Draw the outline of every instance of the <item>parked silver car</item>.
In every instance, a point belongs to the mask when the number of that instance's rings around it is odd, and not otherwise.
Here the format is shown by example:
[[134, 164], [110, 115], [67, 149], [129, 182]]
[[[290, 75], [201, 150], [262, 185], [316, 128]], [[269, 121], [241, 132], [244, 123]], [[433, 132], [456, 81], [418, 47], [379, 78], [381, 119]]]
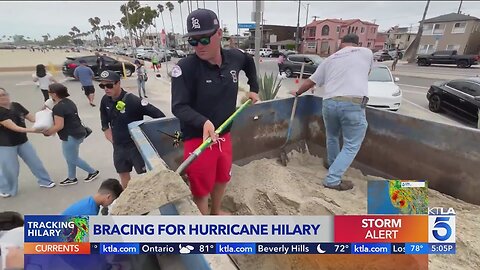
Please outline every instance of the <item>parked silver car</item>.
[[300, 74], [301, 70], [302, 64], [305, 63], [304, 71], [304, 75], [308, 76], [312, 75], [320, 64], [324, 59], [318, 55], [310, 54], [290, 54], [286, 59], [283, 64], [279, 66], [281, 72], [284, 72], [287, 77], [291, 77], [295, 74]]

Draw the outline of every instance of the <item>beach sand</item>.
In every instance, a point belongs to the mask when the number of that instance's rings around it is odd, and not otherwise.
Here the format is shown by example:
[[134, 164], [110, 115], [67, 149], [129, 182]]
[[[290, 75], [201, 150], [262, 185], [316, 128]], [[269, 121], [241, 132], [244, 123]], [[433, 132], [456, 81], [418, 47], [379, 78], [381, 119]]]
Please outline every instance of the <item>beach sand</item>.
[[0, 50], [0, 68], [30, 67], [34, 67], [38, 64], [44, 64], [45, 66], [52, 65], [58, 66], [62, 65], [65, 60], [67, 56], [71, 56], [75, 57], [87, 55], [94, 55], [94, 53], [89, 51], [73, 52], [68, 53], [63, 50], [51, 50], [48, 52], [43, 53], [37, 50], [33, 52], [23, 49], [12, 50]]

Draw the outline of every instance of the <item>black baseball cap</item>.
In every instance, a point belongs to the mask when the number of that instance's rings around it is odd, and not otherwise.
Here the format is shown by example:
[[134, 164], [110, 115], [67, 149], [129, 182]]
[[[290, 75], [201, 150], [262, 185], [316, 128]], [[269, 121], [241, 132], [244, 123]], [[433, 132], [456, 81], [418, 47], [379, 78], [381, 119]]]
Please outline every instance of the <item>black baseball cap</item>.
[[187, 33], [185, 37], [195, 36], [208, 35], [212, 34], [220, 28], [218, 18], [215, 12], [211, 10], [207, 9], [197, 9], [189, 14], [187, 18]]
[[355, 33], [351, 33], [346, 35], [342, 38], [342, 43], [350, 43], [357, 44], [358, 46], [359, 42], [359, 38], [358, 35], [354, 34]]
[[99, 75], [101, 81], [109, 81], [116, 82], [120, 81], [121, 78], [119, 74], [111, 70], [105, 70], [100, 73], [100, 77]]

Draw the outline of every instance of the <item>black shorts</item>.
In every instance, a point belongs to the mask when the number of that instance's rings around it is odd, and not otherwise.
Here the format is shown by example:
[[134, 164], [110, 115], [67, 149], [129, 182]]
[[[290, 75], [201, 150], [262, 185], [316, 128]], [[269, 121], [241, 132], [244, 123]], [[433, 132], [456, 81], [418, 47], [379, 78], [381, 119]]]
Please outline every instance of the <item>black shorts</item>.
[[125, 145], [113, 145], [114, 152], [113, 153], [114, 165], [116, 169], [117, 173], [122, 173], [131, 172], [133, 166], [138, 175], [146, 172], [145, 163], [142, 157], [134, 143]]
[[93, 85], [91, 86], [82, 86], [82, 88], [86, 96], [90, 95], [91, 94], [95, 93], [95, 89]]

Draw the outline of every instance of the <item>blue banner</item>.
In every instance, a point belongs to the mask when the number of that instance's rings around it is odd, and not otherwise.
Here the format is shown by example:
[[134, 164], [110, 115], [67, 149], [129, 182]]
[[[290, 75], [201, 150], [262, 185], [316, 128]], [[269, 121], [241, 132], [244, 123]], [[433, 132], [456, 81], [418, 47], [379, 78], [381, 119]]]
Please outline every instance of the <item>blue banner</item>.
[[429, 254], [455, 254], [456, 252], [456, 244], [454, 243], [444, 243], [440, 244], [430, 244], [429, 247]]
[[140, 254], [140, 244], [130, 243], [108, 243], [104, 244], [99, 244], [99, 251], [98, 249], [99, 254]]
[[406, 243], [405, 246], [405, 254], [429, 254], [429, 244], [427, 243]]
[[352, 246], [351, 250], [351, 254], [391, 254], [391, 244], [389, 243], [353, 243]]
[[129, 245], [126, 243], [91, 243], [91, 253], [94, 254], [351, 254], [351, 244], [345, 243], [142, 243]]
[[256, 244], [254, 243], [222, 243], [220, 244], [216, 244], [216, 253], [219, 254], [256, 254]]
[[248, 29], [253, 29], [257, 26], [256, 25], [255, 23], [239, 23], [238, 26], [238, 28], [243, 29], [241, 28]]

